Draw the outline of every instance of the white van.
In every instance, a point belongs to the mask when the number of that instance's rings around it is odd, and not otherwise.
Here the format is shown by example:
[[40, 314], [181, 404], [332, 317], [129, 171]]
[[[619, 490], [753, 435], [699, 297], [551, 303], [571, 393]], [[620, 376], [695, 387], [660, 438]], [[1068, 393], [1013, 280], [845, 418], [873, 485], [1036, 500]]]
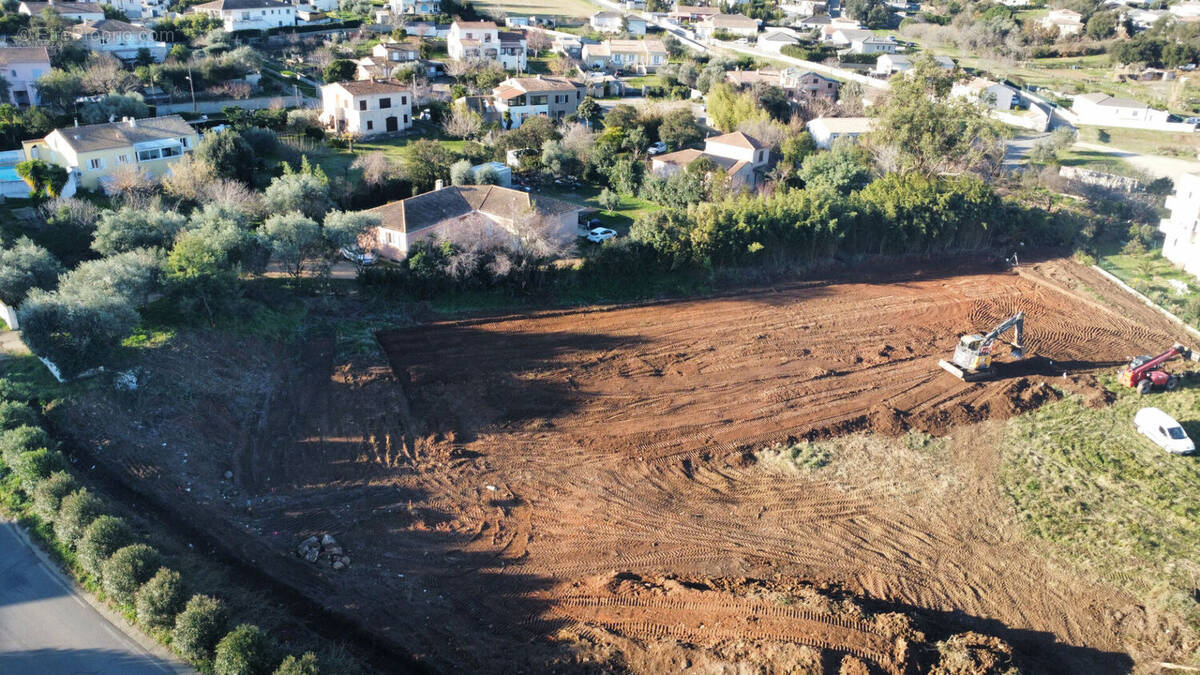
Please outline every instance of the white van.
[[1158, 408], [1149, 407], [1140, 409], [1134, 419], [1136, 429], [1158, 445], [1169, 452], [1176, 454], [1192, 454], [1195, 450], [1195, 446], [1182, 427], [1175, 419]]

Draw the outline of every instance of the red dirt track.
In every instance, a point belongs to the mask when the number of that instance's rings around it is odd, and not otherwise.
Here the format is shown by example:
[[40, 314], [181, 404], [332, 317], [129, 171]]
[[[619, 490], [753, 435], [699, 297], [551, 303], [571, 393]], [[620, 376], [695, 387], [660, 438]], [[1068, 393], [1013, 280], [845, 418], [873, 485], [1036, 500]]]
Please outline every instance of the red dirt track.
[[[895, 632], [882, 623], [817, 604], [781, 605], [776, 594], [798, 583], [829, 584], [893, 608], [917, 611], [946, 625], [998, 634], [1032, 656], [1038, 670], [1096, 673], [1128, 670], [1131, 635], [1152, 630], [1134, 599], [1078, 581], [1008, 529], [1007, 505], [993, 487], [999, 449], [985, 426], [959, 426], [1020, 413], [1062, 395], [1047, 384], [1098, 397], [1093, 375], [1112, 371], [1129, 355], [1157, 351], [1183, 337], [1167, 321], [1072, 262], [1051, 260], [1015, 273], [900, 272], [878, 280], [791, 284], [705, 299], [437, 322], [378, 334], [392, 369], [335, 364], [330, 343], [313, 342], [297, 370], [268, 391], [266, 408], [230, 443], [248, 508], [228, 508], [216, 496], [199, 510], [234, 525], [254, 542], [245, 549], [276, 575], [442, 671], [537, 671], [563, 654], [621, 649], [631, 670], [659, 671], [663, 664], [629, 655], [678, 644], [725, 657], [793, 645], [852, 655], [884, 671], [904, 670], [907, 658]], [[839, 478], [777, 470], [752, 453], [775, 443], [869, 430], [895, 436], [909, 428], [948, 436], [950, 488], [907, 487], [883, 457]], [[983, 332], [1018, 310], [1026, 311], [1027, 360], [1004, 368], [998, 381], [965, 384], [936, 367], [964, 332]], [[318, 532], [334, 532], [354, 561], [345, 573], [318, 569], [290, 555], [298, 540]]]

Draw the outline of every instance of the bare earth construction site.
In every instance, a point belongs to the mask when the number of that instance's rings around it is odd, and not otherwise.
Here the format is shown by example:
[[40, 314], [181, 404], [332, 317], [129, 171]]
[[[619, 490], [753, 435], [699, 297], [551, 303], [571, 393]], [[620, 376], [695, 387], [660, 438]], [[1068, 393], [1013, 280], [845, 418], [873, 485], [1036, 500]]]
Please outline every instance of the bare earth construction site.
[[[1103, 403], [1094, 375], [1110, 372], [1129, 355], [1160, 350], [1178, 338], [1171, 324], [1075, 263], [1053, 260], [1014, 272], [911, 271], [824, 283], [796, 283], [706, 299], [427, 323], [378, 335], [390, 365], [336, 361], [331, 340], [316, 340], [243, 404], [208, 398], [201, 413], [172, 412], [182, 429], [155, 441], [225, 448], [226, 463], [147, 461], [134, 434], [113, 444], [131, 471], [158, 478], [159, 492], [178, 499], [178, 484], [195, 488], [179, 508], [231, 537], [248, 560], [439, 670], [517, 671], [593, 661], [647, 672], [741, 661], [785, 668], [815, 655], [814, 669], [835, 668], [847, 654], [885, 672], [914, 667], [903, 635], [885, 620], [889, 611], [917, 612], [948, 631], [974, 630], [1004, 637], [1039, 671], [1117, 672], [1129, 669], [1154, 625], [1134, 599], [1061, 569], [1013, 529], [993, 483], [999, 449], [988, 443], [986, 420], [1021, 413], [1070, 391]], [[940, 479], [928, 480], [881, 455], [844, 474], [788, 472], [759, 453], [776, 444], [870, 430], [904, 444], [908, 429], [948, 437]], [[1027, 313], [1027, 359], [990, 382], [962, 383], [936, 367], [962, 334], [988, 328], [1018, 310]], [[338, 573], [295, 557], [297, 541], [332, 532], [354, 562]], [[108, 410], [79, 411], [96, 436]], [[838, 604], [840, 593], [872, 608], [871, 615]], [[211, 481], [227, 463], [237, 476], [233, 485]]]

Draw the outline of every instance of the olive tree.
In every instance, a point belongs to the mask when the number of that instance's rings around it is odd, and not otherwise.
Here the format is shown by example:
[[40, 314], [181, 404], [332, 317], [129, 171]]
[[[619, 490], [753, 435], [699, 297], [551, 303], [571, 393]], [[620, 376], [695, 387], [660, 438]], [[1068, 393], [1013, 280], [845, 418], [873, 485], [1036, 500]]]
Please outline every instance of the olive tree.
[[283, 175], [274, 178], [263, 194], [263, 204], [268, 213], [282, 214], [295, 211], [315, 220], [319, 220], [330, 209], [329, 182], [321, 167], [312, 167], [303, 157], [299, 169], [294, 169], [285, 162]]
[[63, 276], [58, 287], [58, 293], [63, 296], [83, 296], [90, 290], [101, 291], [111, 296], [123, 299], [134, 307], [140, 307], [146, 303], [151, 293], [157, 288], [160, 263], [158, 256], [146, 249], [137, 249], [82, 263], [75, 269]]
[[272, 216], [265, 221], [263, 229], [270, 242], [273, 258], [277, 260], [291, 276], [298, 278], [303, 274], [306, 260], [321, 253], [323, 241], [320, 227], [315, 221], [299, 212], [291, 212]]
[[85, 571], [95, 576], [100, 576], [103, 563], [118, 550], [134, 542], [134, 534], [124, 520], [110, 515], [102, 515], [87, 526], [77, 545], [77, 558]]
[[231, 631], [217, 644], [213, 667], [215, 675], [266, 675], [270, 670], [270, 646], [266, 635], [259, 627], [248, 624], [241, 624]]
[[12, 248], [0, 249], [0, 302], [11, 307], [18, 307], [31, 289], [49, 290], [54, 288], [62, 268], [57, 259], [48, 251], [27, 238], [22, 236]]
[[116, 211], [105, 212], [98, 221], [92, 244], [92, 249], [103, 255], [111, 255], [141, 248], [167, 248], [188, 222], [185, 217], [175, 212], [150, 209], [137, 209], [126, 207]]
[[119, 549], [101, 565], [102, 585], [107, 594], [121, 604], [131, 604], [136, 593], [153, 575], [160, 566], [161, 557], [157, 550], [147, 544], [133, 544]]
[[172, 633], [172, 643], [183, 657], [195, 660], [202, 660], [210, 657], [214, 648], [224, 632], [228, 622], [228, 613], [224, 603], [214, 597], [197, 594], [187, 602], [186, 608], [176, 617], [175, 627]]
[[135, 606], [138, 623], [145, 628], [164, 629], [172, 626], [176, 615], [183, 609], [186, 598], [180, 572], [161, 567], [156, 574], [142, 586], [136, 595]]
[[73, 547], [83, 534], [87, 526], [102, 514], [104, 506], [103, 502], [85, 488], [80, 488], [62, 499], [55, 525], [55, 534], [63, 544]]
[[128, 336], [139, 320], [137, 312], [126, 299], [114, 296], [97, 287], [66, 295], [56, 292], [34, 291], [27, 298], [18, 312], [25, 343], [36, 354], [54, 363], [63, 379], [71, 378], [102, 364], [114, 354], [123, 339]]

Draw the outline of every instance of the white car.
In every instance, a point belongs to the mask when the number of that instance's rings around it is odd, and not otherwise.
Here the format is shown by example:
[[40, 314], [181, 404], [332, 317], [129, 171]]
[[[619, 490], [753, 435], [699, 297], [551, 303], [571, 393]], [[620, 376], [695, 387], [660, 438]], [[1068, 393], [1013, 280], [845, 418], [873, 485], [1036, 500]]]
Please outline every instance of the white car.
[[617, 235], [616, 231], [609, 228], [601, 227], [594, 227], [587, 233], [586, 237], [589, 241], [597, 243], [616, 237]]
[[1170, 453], [1183, 455], [1195, 453], [1195, 445], [1178, 422], [1168, 414], [1157, 408], [1148, 407], [1139, 410], [1134, 419], [1135, 426], [1139, 432]]
[[361, 250], [356, 247], [344, 247], [340, 249], [342, 257], [358, 265], [365, 266], [374, 265], [377, 261], [377, 257], [375, 253]]
[[666, 144], [662, 141], [651, 144], [648, 148], [648, 154], [653, 156], [666, 152], [667, 148]]

